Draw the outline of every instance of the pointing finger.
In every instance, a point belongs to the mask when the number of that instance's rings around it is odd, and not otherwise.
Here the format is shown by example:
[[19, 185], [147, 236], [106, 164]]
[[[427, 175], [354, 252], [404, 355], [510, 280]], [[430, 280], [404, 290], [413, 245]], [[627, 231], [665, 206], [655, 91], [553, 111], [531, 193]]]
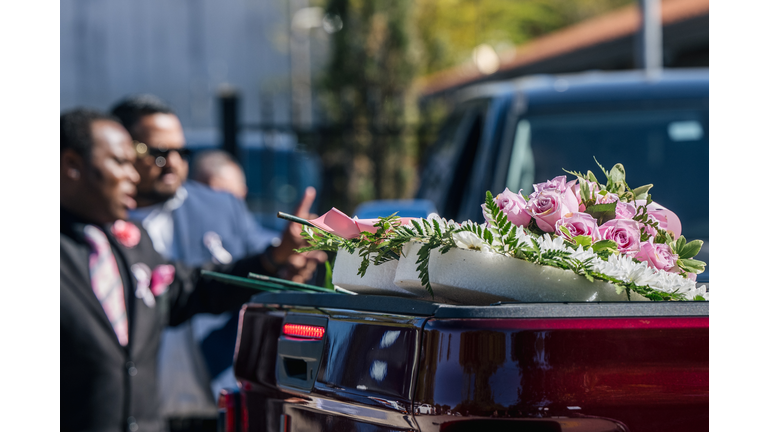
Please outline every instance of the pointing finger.
[[313, 203], [316, 196], [316, 192], [315, 188], [310, 186], [306, 188], [303, 197], [296, 210], [294, 214], [299, 217], [304, 218], [308, 218], [310, 209]]

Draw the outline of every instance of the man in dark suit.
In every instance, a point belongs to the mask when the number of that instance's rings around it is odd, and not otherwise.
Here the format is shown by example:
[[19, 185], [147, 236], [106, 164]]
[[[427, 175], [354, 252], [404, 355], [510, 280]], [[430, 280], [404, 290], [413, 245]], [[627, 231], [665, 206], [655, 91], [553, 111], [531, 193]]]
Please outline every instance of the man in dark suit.
[[[147, 229], [157, 251], [166, 257], [193, 266], [209, 262], [227, 263], [266, 249], [264, 266], [266, 274], [303, 281], [312, 275], [319, 253], [309, 257], [291, 253], [290, 245], [282, 243], [276, 234], [259, 226], [247, 210], [244, 202], [228, 193], [216, 191], [200, 183], [187, 180], [189, 169], [185, 139], [180, 121], [169, 106], [153, 95], [128, 96], [111, 109], [132, 136], [138, 155], [135, 166], [140, 175], [137, 191], [137, 208], [131, 211], [129, 217]], [[183, 325], [165, 330], [161, 343], [158, 373], [161, 399], [161, 412], [168, 417], [172, 432], [195, 430], [215, 430], [217, 411], [215, 396], [222, 387], [236, 387], [236, 382], [231, 368], [236, 340], [237, 318], [236, 310], [216, 316], [207, 314], [195, 317]], [[304, 202], [308, 209], [315, 197], [313, 188], [305, 194]]]
[[[169, 325], [178, 325], [198, 312], [221, 313], [247, 301], [254, 291], [216, 283], [200, 278], [200, 270], [169, 262], [156, 252], [146, 230], [124, 221], [135, 206], [136, 185], [140, 179], [134, 167], [136, 156], [130, 136], [115, 119], [94, 111], [79, 109], [62, 114], [60, 121], [60, 221], [60, 367], [61, 431], [162, 431], [167, 427], [160, 416], [156, 382], [157, 356], [162, 329]], [[267, 272], [275, 257], [266, 258], [262, 254], [208, 268], [244, 277], [249, 272]], [[284, 238], [284, 243], [299, 242], [296, 238]]]

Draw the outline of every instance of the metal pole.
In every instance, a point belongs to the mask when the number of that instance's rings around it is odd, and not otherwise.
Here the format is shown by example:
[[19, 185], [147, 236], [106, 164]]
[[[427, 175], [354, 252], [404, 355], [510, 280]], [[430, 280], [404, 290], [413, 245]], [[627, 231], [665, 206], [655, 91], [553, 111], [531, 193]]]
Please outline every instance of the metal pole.
[[240, 97], [239, 93], [234, 87], [226, 86], [219, 89], [219, 97], [221, 113], [220, 121], [221, 133], [223, 140], [222, 148], [230, 154], [239, 162], [238, 139], [238, 128], [239, 130], [238, 117], [239, 101]]
[[660, 0], [638, 0], [638, 4], [641, 14], [641, 23], [637, 34], [636, 55], [636, 67], [645, 69], [647, 74], [654, 74], [660, 71], [663, 67], [663, 52], [662, 33], [661, 10]]

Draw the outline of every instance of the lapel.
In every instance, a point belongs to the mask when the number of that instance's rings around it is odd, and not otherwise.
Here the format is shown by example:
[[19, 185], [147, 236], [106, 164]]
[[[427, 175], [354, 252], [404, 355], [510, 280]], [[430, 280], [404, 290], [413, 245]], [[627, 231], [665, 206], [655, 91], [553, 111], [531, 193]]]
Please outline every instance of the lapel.
[[119, 341], [111, 324], [101, 304], [93, 291], [91, 284], [89, 270], [89, 249], [87, 245], [78, 244], [76, 238], [69, 238], [62, 234], [60, 244], [60, 281], [62, 289], [67, 287], [79, 297], [86, 310], [95, 315], [103, 330], [110, 334], [113, 341], [119, 345]]
[[148, 306], [144, 300], [136, 297], [136, 290], [138, 286], [138, 281], [131, 267], [138, 263], [145, 263], [151, 272], [158, 265], [164, 263], [163, 259], [154, 249], [147, 233], [142, 228], [140, 241], [136, 246], [129, 248], [117, 241], [111, 233], [108, 235], [113, 246], [117, 251], [118, 259], [122, 259], [128, 281], [125, 287], [127, 297], [126, 304], [129, 308], [129, 348], [134, 358], [139, 358], [145, 349], [149, 349], [154, 345], [151, 341], [159, 336], [160, 330], [163, 326], [158, 308], [160, 303], [157, 298], [153, 307]]
[[174, 255], [176, 260], [184, 262], [188, 260], [187, 251], [190, 251], [189, 239], [187, 235], [182, 234], [190, 232], [189, 222], [190, 223], [187, 213], [184, 209], [184, 207], [190, 197], [188, 195], [184, 203], [179, 207], [172, 211], [172, 216], [174, 223]]

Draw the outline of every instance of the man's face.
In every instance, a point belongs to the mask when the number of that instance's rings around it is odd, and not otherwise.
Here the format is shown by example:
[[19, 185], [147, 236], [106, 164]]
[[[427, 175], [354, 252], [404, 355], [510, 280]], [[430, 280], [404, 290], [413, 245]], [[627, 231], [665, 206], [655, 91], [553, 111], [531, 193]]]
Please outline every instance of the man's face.
[[141, 178], [138, 187], [138, 196], [150, 202], [161, 202], [171, 198], [186, 179], [188, 174], [188, 163], [177, 151], [172, 151], [159, 158], [150, 154], [155, 149], [167, 150], [182, 149], [186, 145], [181, 125], [177, 117], [172, 114], [153, 114], [142, 117], [134, 128], [134, 136], [149, 147], [144, 155], [137, 158], [135, 166]]
[[96, 222], [107, 223], [120, 219], [126, 219], [128, 210], [136, 207], [135, 194], [139, 176], [134, 167], [135, 153], [130, 135], [120, 124], [107, 120], [99, 120], [92, 123], [91, 127], [93, 142], [90, 162], [85, 165], [82, 202], [83, 207], [82, 211], [89, 213], [89, 217]]

